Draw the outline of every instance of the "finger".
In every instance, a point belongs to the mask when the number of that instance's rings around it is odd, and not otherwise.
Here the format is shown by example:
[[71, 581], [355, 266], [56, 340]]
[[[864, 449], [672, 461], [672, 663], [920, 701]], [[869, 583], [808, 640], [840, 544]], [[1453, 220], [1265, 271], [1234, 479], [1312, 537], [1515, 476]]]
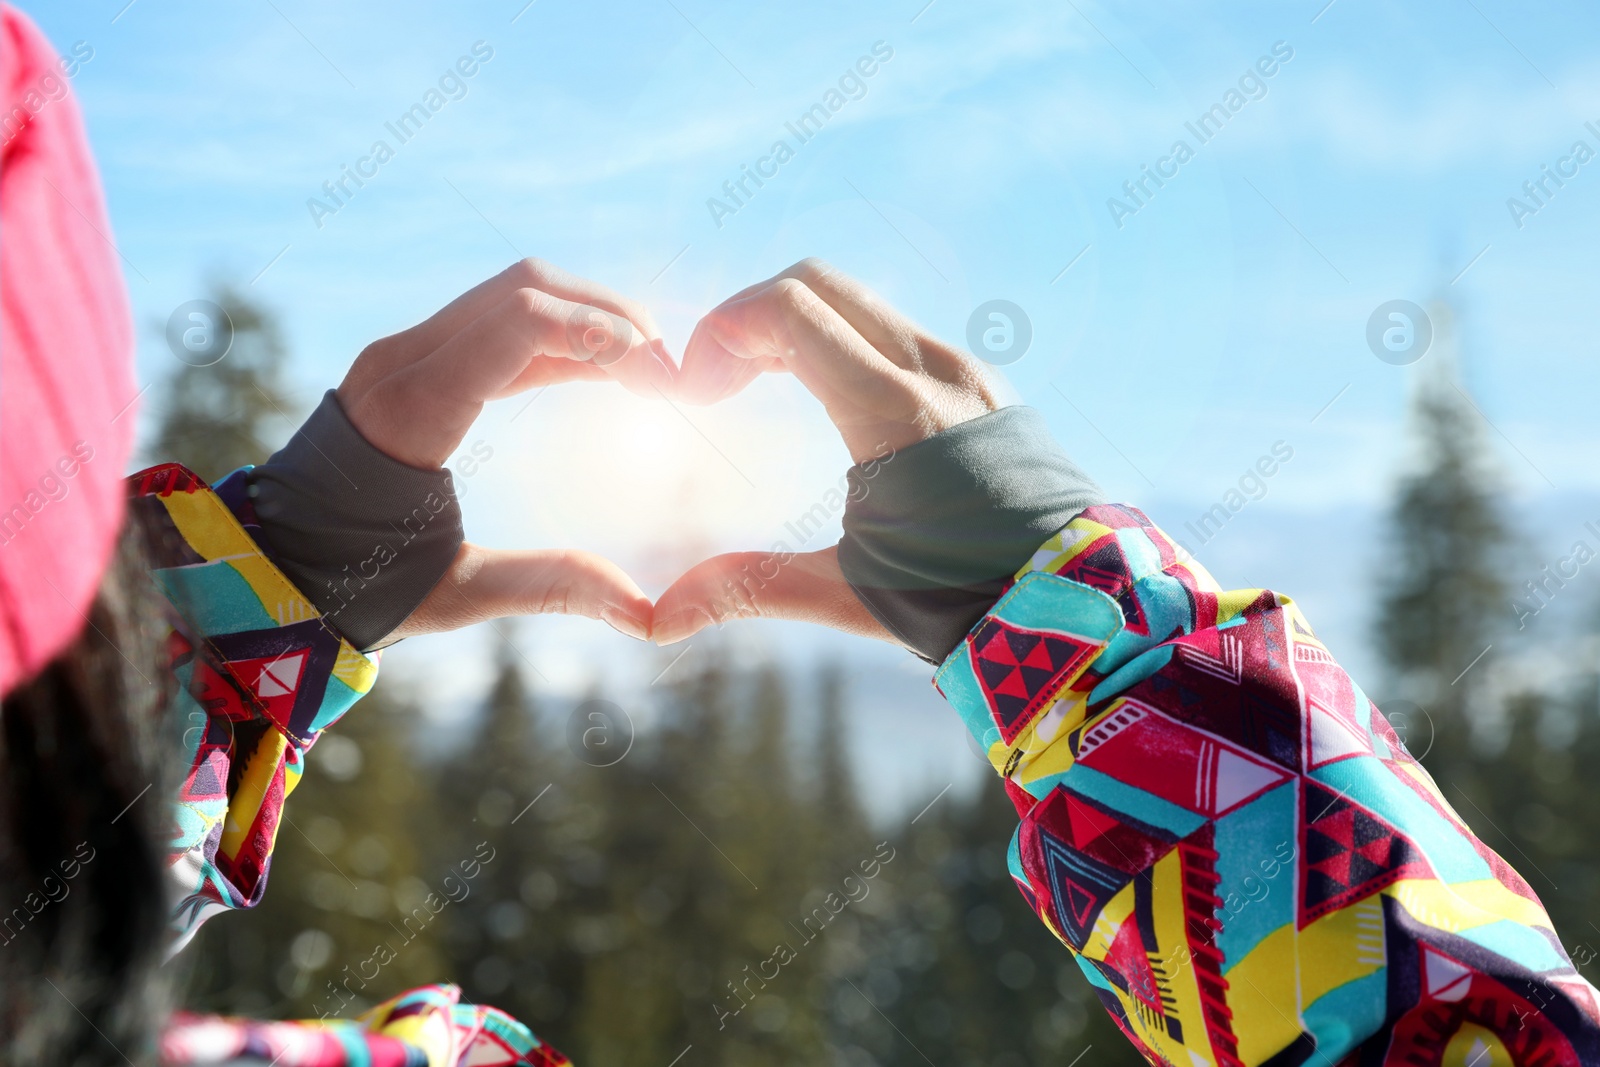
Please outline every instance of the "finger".
[[674, 388], [677, 368], [668, 355], [662, 339], [644, 337], [641, 330], [627, 317], [595, 305], [573, 304], [575, 310], [567, 325], [575, 347], [589, 354], [588, 363], [602, 370], [602, 376], [614, 379], [636, 394], [644, 396], [660, 395]]
[[499, 392], [498, 397], [513, 396], [534, 387], [542, 387], [572, 381], [609, 381], [610, 377], [604, 368], [566, 358], [566, 357], [534, 356], [521, 373]]
[[781, 279], [765, 289], [724, 303], [705, 316], [684, 357], [684, 377], [716, 374], [716, 360], [762, 358], [779, 360], [822, 402], [856, 463], [885, 445], [897, 449], [927, 436], [931, 417], [928, 384], [919, 374], [901, 369], [870, 345], [840, 314], [795, 279]]
[[727, 337], [731, 327], [725, 325], [719, 329], [715, 321], [718, 317], [727, 318], [759, 301], [771, 302], [785, 297], [774, 288], [785, 280], [774, 278], [742, 290], [707, 313], [697, 324], [682, 354], [676, 392], [685, 402], [709, 405], [736, 394], [762, 373], [784, 367], [781, 353], [792, 346], [786, 341], [768, 341], [760, 347], [750, 339]]
[[556, 613], [597, 618], [630, 637], [645, 641], [651, 633], [652, 603], [626, 573], [607, 559], [587, 552], [560, 550], [530, 551], [492, 550], [464, 542], [450, 568], [417, 609], [386, 641], [427, 633], [440, 632], [506, 616]]
[[[442, 464], [489, 400], [507, 396], [540, 380], [555, 381], [594, 376], [594, 363], [648, 347], [648, 343], [627, 319], [591, 306], [576, 304], [533, 289], [519, 289], [463, 329], [430, 355], [385, 378], [360, 395], [349, 396], [344, 384], [338, 392], [353, 422], [374, 446], [404, 463], [430, 469]], [[592, 317], [604, 321], [611, 340], [597, 353], [594, 336], [572, 326]]]
[[895, 308], [869, 287], [823, 260], [811, 256], [793, 265], [778, 277], [799, 280], [837, 313], [871, 345], [897, 366], [927, 374], [945, 381], [957, 381], [969, 376], [983, 377], [982, 365], [968, 353], [946, 343]]
[[523, 286], [538, 289], [574, 302], [601, 307], [627, 318], [640, 328], [648, 339], [660, 339], [662, 334], [652, 315], [644, 305], [597, 282], [576, 275], [541, 260], [523, 260], [521, 266], [531, 274]]
[[[963, 349], [949, 345], [894, 308], [873, 290], [823, 260], [808, 257], [763, 282], [752, 285], [729, 298], [717, 311], [737, 306], [773, 289], [782, 281], [798, 281], [838, 314], [867, 343], [896, 366], [989, 398], [993, 391], [983, 365]], [[737, 392], [753, 378], [748, 368], [738, 367], [714, 347], [695, 347], [692, 340], [690, 349], [685, 351], [679, 385], [681, 395], [693, 402], [709, 403]], [[775, 369], [769, 362], [762, 370]]]
[[909, 366], [914, 355], [914, 335], [932, 337], [866, 286], [820, 258], [807, 257], [766, 280], [746, 288], [730, 298], [729, 303], [757, 294], [785, 278], [799, 281], [835, 310], [870, 344], [898, 365]]
[[[641, 333], [648, 344], [620, 351], [615, 361], [597, 358], [594, 365], [605, 368], [605, 374], [639, 395], [650, 396], [672, 388], [678, 370], [665, 345], [660, 328], [649, 311], [642, 303], [626, 297], [608, 287], [538, 259], [524, 259], [507, 270], [520, 288], [532, 288], [573, 303], [601, 309], [624, 318]], [[591, 320], [574, 327], [588, 329], [594, 325]]]
[[426, 351], [432, 351], [518, 289], [535, 289], [574, 303], [592, 305], [628, 318], [649, 339], [660, 339], [661, 331], [644, 305], [625, 297], [604, 285], [578, 276], [537, 258], [526, 258], [514, 263], [498, 274], [458, 297], [429, 319], [408, 331]]
[[855, 635], [899, 643], [863, 606], [845, 579], [837, 561], [836, 547], [823, 550], [784, 557], [760, 552], [729, 553], [705, 560], [681, 576], [657, 601], [652, 635], [657, 644], [668, 645], [688, 638], [708, 626], [743, 618], [771, 618], [810, 622]]
[[742, 358], [724, 347], [702, 322], [697, 324], [684, 351], [683, 364], [678, 376], [676, 393], [679, 398], [691, 404], [709, 405], [736, 394], [762, 373], [785, 368], [781, 360], [764, 357]]
[[644, 306], [598, 283], [577, 276], [535, 257], [520, 260], [456, 298], [428, 319], [373, 346], [366, 367], [352, 370], [370, 375], [372, 381], [431, 354], [468, 326], [520, 289], [535, 289], [575, 304], [590, 305], [627, 318], [652, 344], [649, 359], [638, 357], [625, 370], [631, 374], [638, 367], [637, 376], [654, 375], [670, 380], [674, 374], [656, 321]]

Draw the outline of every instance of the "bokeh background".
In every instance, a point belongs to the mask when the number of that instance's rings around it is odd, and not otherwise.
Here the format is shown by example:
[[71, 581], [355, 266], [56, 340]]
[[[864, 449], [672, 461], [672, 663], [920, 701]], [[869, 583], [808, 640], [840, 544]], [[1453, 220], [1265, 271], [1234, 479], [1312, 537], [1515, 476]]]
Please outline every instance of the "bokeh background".
[[[1586, 787], [1600, 751], [1600, 511], [1593, 250], [1600, 222], [1600, 11], [1577, 2], [1054, 3], [731, 4], [718, 0], [389, 2], [87, 0], [23, 6], [79, 64], [70, 84], [85, 108], [140, 329], [138, 414], [146, 459], [182, 459], [210, 478], [275, 450], [367, 341], [411, 324], [517, 257], [537, 255], [647, 301], [675, 350], [718, 299], [809, 254], [828, 258], [952, 341], [988, 300], [1014, 303], [1032, 336], [1025, 351], [985, 352], [1014, 399], [1034, 405], [1114, 498], [1139, 503], [1227, 583], [1293, 594], [1476, 830], [1528, 877], [1587, 975], [1600, 940], [1600, 817]], [[1117, 1064], [1136, 1061], [1003, 873], [1010, 806], [913, 656], [801, 626], [740, 622], [662, 651], [582, 621], [540, 617], [404, 643], [387, 655], [378, 691], [317, 747], [282, 836], [265, 905], [209, 924], [183, 964], [191, 1007], [272, 1015], [351, 1014], [410, 983], [448, 979], [512, 1011], [582, 1063]], [[469, 537], [492, 545], [589, 547], [611, 555], [655, 595], [691, 562], [720, 550], [767, 547], [836, 486], [849, 458], [794, 381], [773, 377], [715, 409], [679, 409], [596, 384], [494, 404], [462, 448], [486, 459], [461, 476]], [[163, 333], [174, 308], [203, 297], [227, 307], [237, 334], [223, 362], [198, 369], [175, 359]], [[1369, 344], [1375, 311], [1399, 299], [1429, 343]], [[762, 186], [727, 192], [782, 137], [794, 152]], [[833, 915], [824, 901], [876, 858], [871, 890]], [[439, 88], [438, 106], [404, 143], [386, 126]], [[393, 152], [371, 178], [327, 191], [382, 140]], [[449, 877], [460, 899], [423, 923], [414, 908]], [[746, 982], [782, 940], [801, 947], [774, 979]], [[803, 143], [787, 126], [820, 103], [828, 120]], [[477, 72], [441, 87], [440, 77], [477, 47]], [[1291, 455], [1269, 479], [1246, 477], [1273, 450]], [[802, 919], [821, 906], [831, 921], [809, 941]], [[875, 73], [840, 83], [868, 55]]]

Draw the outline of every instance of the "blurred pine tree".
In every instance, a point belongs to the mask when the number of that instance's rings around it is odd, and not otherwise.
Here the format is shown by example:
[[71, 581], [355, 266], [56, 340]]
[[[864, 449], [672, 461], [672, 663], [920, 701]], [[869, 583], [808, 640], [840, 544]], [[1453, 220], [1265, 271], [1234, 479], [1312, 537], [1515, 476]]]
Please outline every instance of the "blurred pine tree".
[[1503, 576], [1511, 540], [1500, 495], [1483, 443], [1480, 417], [1458, 379], [1454, 313], [1441, 301], [1429, 309], [1435, 321], [1435, 343], [1428, 361], [1420, 371], [1411, 414], [1417, 464], [1399, 483], [1389, 516], [1389, 537], [1384, 550], [1376, 634], [1397, 695], [1417, 703], [1435, 718], [1440, 742], [1449, 747], [1465, 736], [1467, 704], [1476, 679], [1463, 684], [1469, 666], [1482, 677], [1493, 663], [1493, 653], [1478, 661], [1504, 629], [1509, 593]]
[[606, 858], [594, 843], [603, 831], [604, 812], [573, 792], [564, 755], [540, 729], [540, 710], [522, 672], [523, 660], [507, 638], [499, 653], [497, 677], [466, 744], [437, 768], [435, 795], [444, 817], [430, 843], [435, 865], [443, 869], [486, 842], [494, 856], [462, 902], [450, 906], [441, 917], [450, 962], [434, 979], [460, 982], [467, 999], [503, 1007], [557, 1045], [568, 1030], [584, 978], [583, 937], [605, 938], [604, 912], [592, 894], [607, 878]]
[[211, 285], [209, 297], [226, 311], [233, 324], [233, 343], [221, 361], [208, 366], [194, 366], [175, 361], [174, 369], [156, 393], [157, 426], [146, 450], [150, 462], [180, 462], [211, 483], [243, 465], [262, 463], [299, 423], [298, 406], [284, 396], [284, 366], [287, 355], [280, 328], [274, 315], [230, 283], [218, 280]]
[[[1412, 417], [1421, 462], [1399, 485], [1392, 508], [1375, 637], [1396, 699], [1378, 701], [1447, 798], [1478, 836], [1520, 872], [1544, 902], [1569, 953], [1591, 980], [1600, 977], [1594, 964], [1600, 933], [1591, 918], [1600, 902], [1600, 816], [1580, 785], [1581, 769], [1600, 759], [1600, 713], [1594, 639], [1548, 630], [1537, 635], [1538, 644], [1565, 662], [1555, 674], [1577, 679], [1570, 687], [1546, 670], [1521, 670], [1510, 622], [1517, 616], [1508, 575], [1517, 543], [1509, 524], [1516, 507], [1500, 490], [1484, 445], [1483, 418], [1457, 378], [1453, 314], [1447, 305], [1430, 307], [1438, 339], [1413, 400]], [[1532, 690], [1502, 681], [1519, 674]]]

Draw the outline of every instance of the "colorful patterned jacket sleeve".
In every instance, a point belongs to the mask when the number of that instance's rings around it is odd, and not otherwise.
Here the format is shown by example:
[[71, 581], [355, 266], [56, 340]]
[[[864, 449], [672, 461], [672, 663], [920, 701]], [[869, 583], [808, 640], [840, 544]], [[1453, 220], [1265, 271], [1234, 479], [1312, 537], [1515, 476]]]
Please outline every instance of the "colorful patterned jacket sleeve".
[[935, 679], [1002, 775], [1022, 819], [1009, 852], [1011, 876], [1044, 922], [1069, 948], [1110, 1014], [1151, 1063], [1193, 1067], [1271, 1064], [1550, 1067], [1600, 1064], [1600, 994], [1575, 971], [1530, 885], [1470, 831], [1377, 709], [1331, 657], [1292, 600], [1266, 590], [1224, 591], [1136, 509], [1108, 504], [1088, 509], [1040, 549], [1005, 594], [940, 667]]
[[539, 1042], [522, 1024], [495, 1008], [459, 1003], [460, 989], [452, 985], [435, 985], [408, 991], [351, 1020], [276, 1022], [179, 1014], [171, 1022], [161, 1039], [161, 1060], [166, 1067], [253, 1061], [278, 1067], [565, 1067], [571, 1063], [556, 1050]]
[[[178, 683], [184, 770], [168, 847], [173, 884], [172, 952], [180, 951], [207, 918], [224, 911], [255, 906], [264, 893], [282, 811], [316, 739], [372, 687], [379, 657], [360, 653], [339, 635], [258, 546], [250, 531], [255, 524], [240, 471], [212, 489], [182, 466], [168, 463], [130, 478], [133, 512], [149, 538], [153, 578], [172, 607], [170, 662]], [[485, 1067], [558, 1067], [569, 1061], [514, 1020], [492, 1008], [462, 1005], [454, 986], [428, 986], [400, 995], [354, 1021], [264, 1022], [179, 1015], [163, 1036], [163, 1061], [168, 1064], [213, 1063], [237, 1056], [263, 1055], [281, 1067], [451, 1067], [468, 1062]]]
[[168, 463], [130, 478], [133, 508], [151, 540], [153, 578], [175, 611], [169, 661], [178, 683], [179, 712], [184, 720], [182, 782], [168, 851], [174, 889], [172, 952], [180, 950], [205, 920], [221, 911], [254, 906], [263, 895], [284, 801], [300, 779], [306, 754], [317, 738], [373, 686], [378, 658], [361, 654], [342, 639], [261, 550], [224, 497], [239, 490], [242, 479], [225, 480], [215, 491], [181, 466]]

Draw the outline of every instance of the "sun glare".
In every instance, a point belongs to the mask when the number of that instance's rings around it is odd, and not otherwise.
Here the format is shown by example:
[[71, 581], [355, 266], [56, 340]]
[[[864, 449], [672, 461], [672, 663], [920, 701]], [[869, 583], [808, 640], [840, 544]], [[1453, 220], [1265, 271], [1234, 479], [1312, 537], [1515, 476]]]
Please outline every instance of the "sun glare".
[[761, 380], [737, 397], [710, 408], [672, 404], [601, 385], [571, 386], [543, 398], [512, 421], [519, 406], [514, 400], [479, 427], [495, 455], [467, 485], [469, 533], [497, 546], [586, 546], [623, 564], [674, 576], [677, 568], [716, 551], [768, 548], [795, 516], [804, 514], [839, 480], [849, 461], [820, 408], [803, 396], [796, 382], [785, 378]]

